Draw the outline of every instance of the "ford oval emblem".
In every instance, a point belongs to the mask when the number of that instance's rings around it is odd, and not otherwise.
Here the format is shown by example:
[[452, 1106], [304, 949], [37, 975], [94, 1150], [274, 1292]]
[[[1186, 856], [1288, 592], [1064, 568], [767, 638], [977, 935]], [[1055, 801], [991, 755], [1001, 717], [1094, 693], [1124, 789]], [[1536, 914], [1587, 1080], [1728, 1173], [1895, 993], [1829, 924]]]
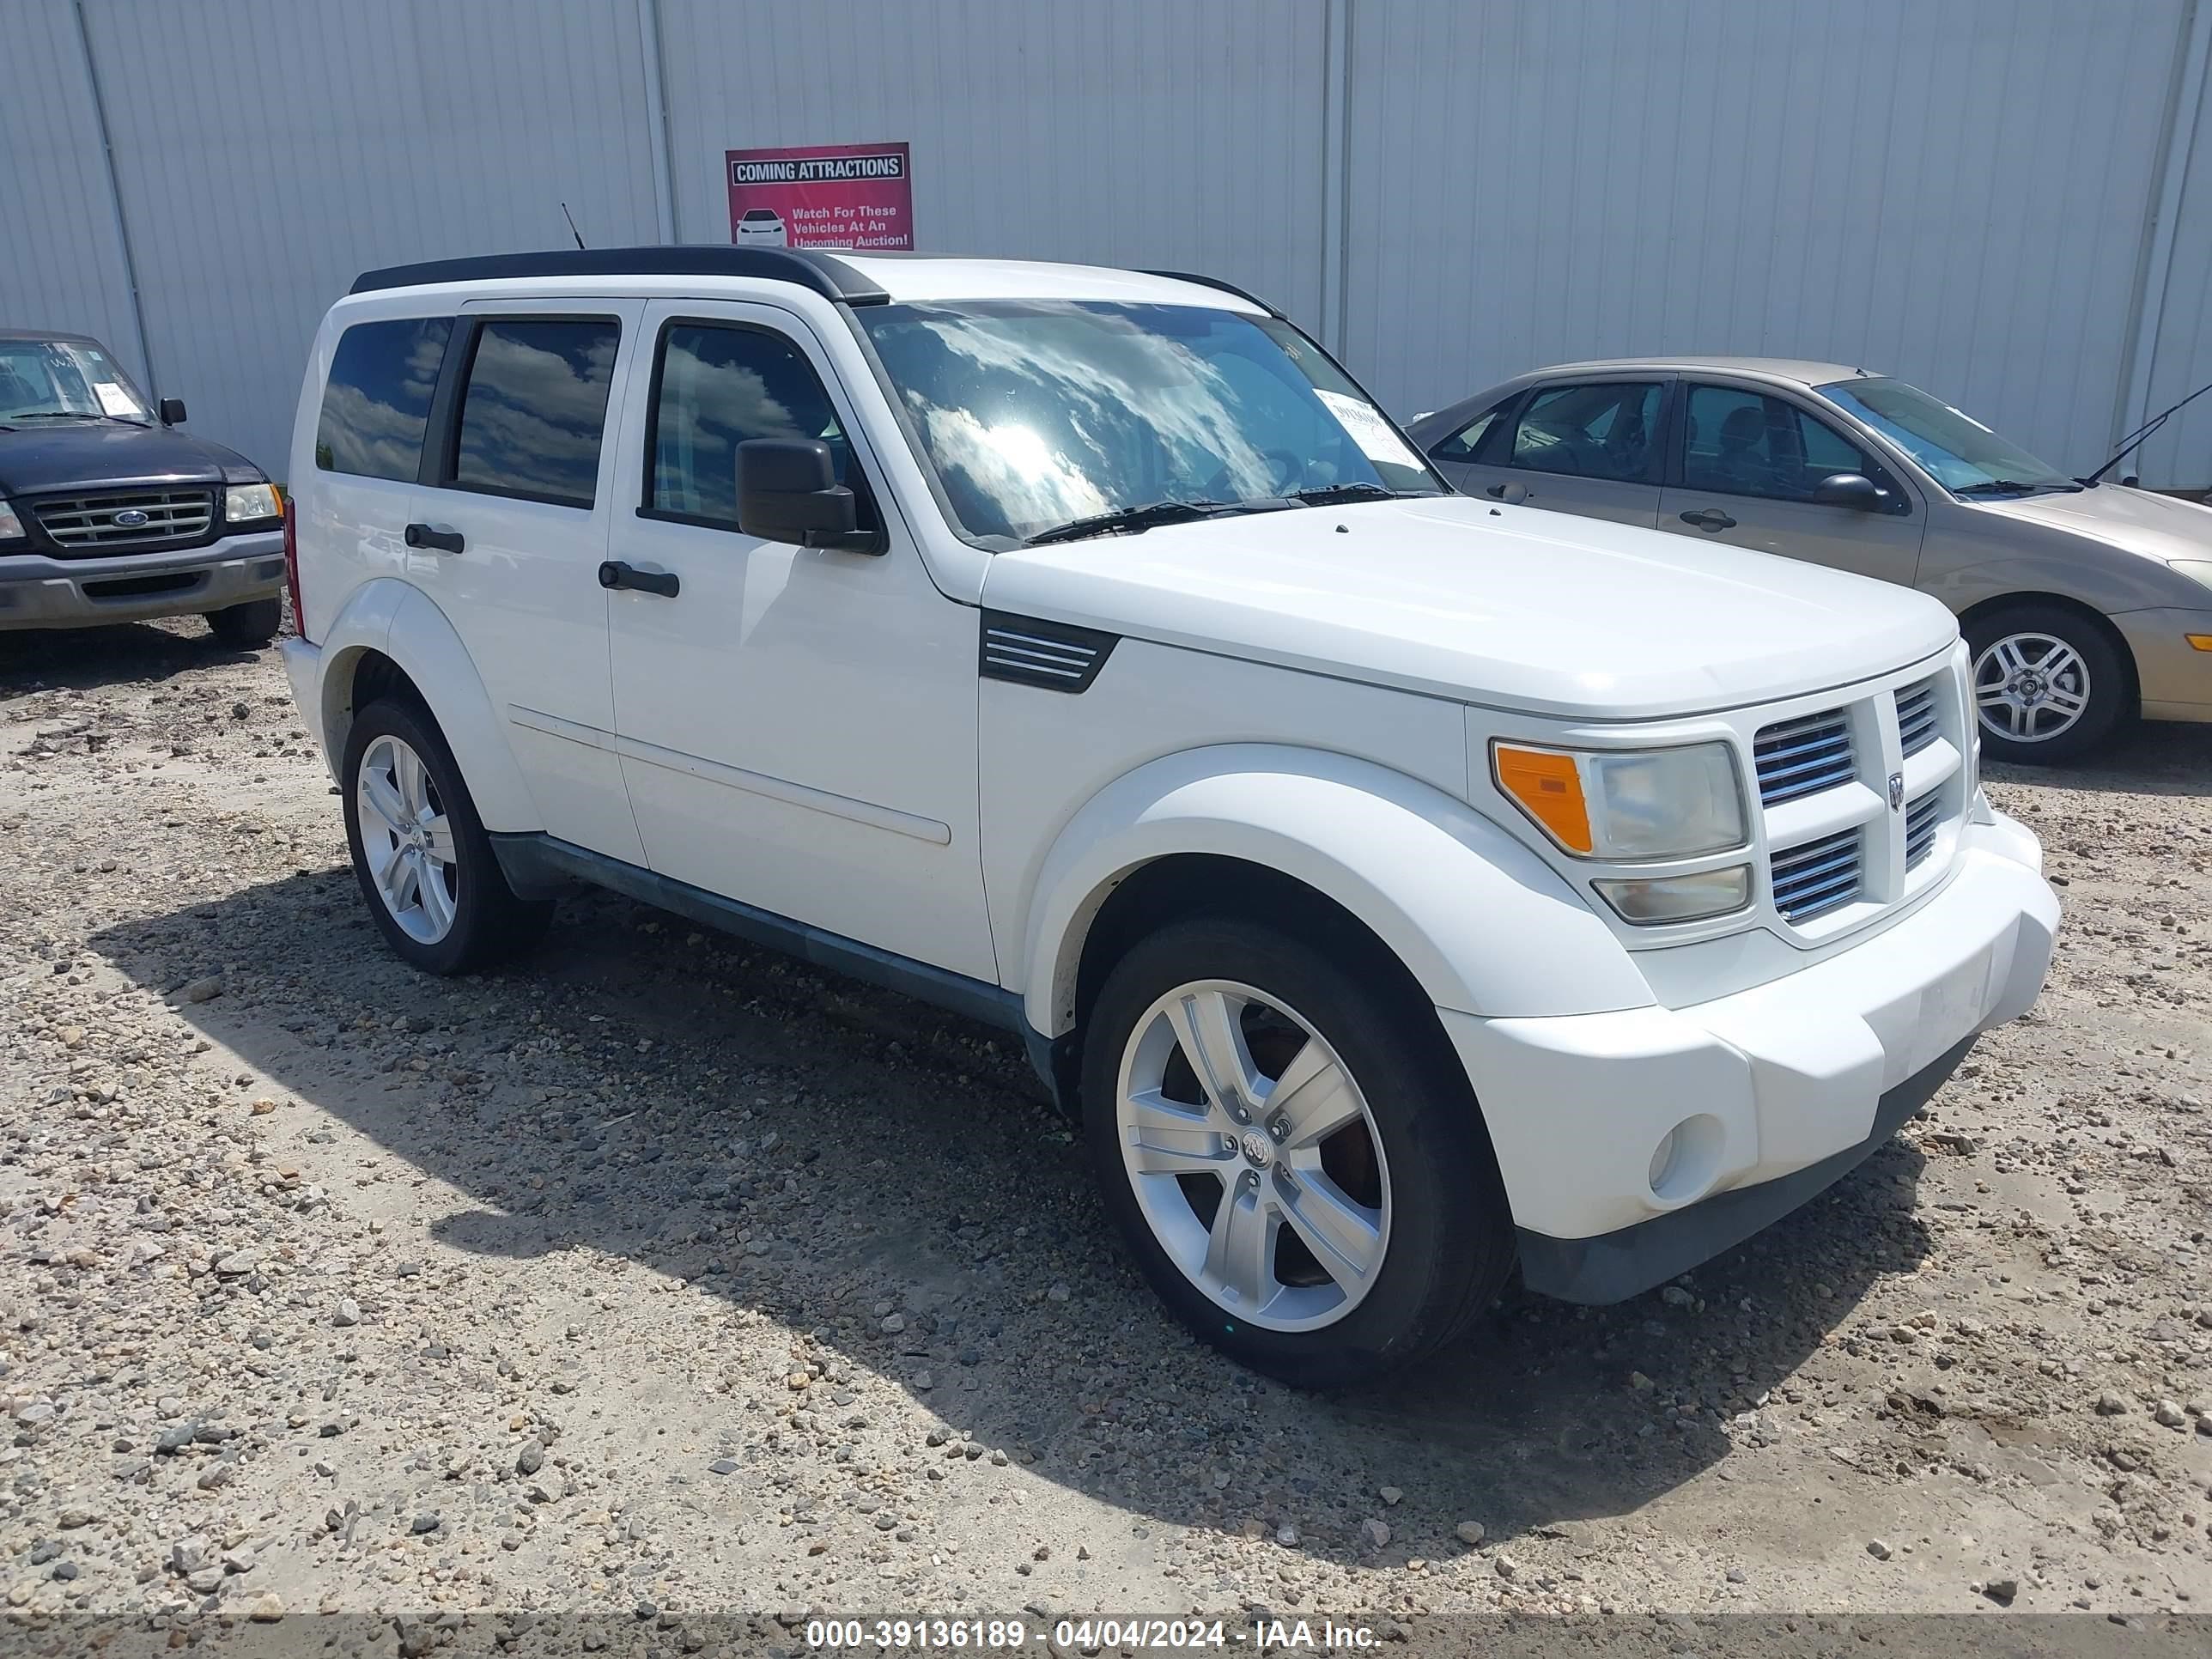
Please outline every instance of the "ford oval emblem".
[[119, 527], [132, 528], [145, 526], [149, 521], [149, 514], [145, 511], [135, 508], [126, 508], [114, 514], [112, 523]]

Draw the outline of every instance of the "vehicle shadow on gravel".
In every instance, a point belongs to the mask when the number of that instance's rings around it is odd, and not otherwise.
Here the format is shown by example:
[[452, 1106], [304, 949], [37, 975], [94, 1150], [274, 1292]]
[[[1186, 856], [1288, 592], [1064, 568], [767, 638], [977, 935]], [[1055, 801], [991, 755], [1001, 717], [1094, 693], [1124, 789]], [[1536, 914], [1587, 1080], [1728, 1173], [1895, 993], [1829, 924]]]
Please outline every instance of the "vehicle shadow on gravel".
[[[1146, 1522], [1237, 1534], [1293, 1527], [1296, 1547], [1349, 1565], [1453, 1554], [1458, 1522], [1480, 1520], [1494, 1542], [1632, 1511], [1770, 1432], [1758, 1406], [1821, 1346], [1879, 1276], [1912, 1270], [1931, 1245], [1913, 1210], [1919, 1154], [1896, 1142], [1826, 1196], [1676, 1288], [1603, 1310], [1512, 1297], [1463, 1342], [1408, 1376], [1333, 1398], [1304, 1397], [1228, 1364], [1171, 1325], [1110, 1239], [1077, 1146], [1003, 1036], [605, 895], [568, 900], [545, 949], [522, 969], [453, 982], [415, 975], [381, 949], [347, 870], [300, 873], [208, 904], [112, 924], [92, 944], [137, 983], [170, 993], [219, 959], [253, 964], [179, 1013], [286, 1087], [465, 1200], [429, 1224], [431, 1245], [468, 1254], [474, 1273], [514, 1274], [520, 1304], [541, 1257], [586, 1246], [816, 1335], [822, 1358], [880, 1376], [955, 1431]], [[741, 1384], [784, 1409], [785, 1340], [727, 1335]], [[835, 1435], [826, 1425], [813, 1479], [836, 1483]], [[309, 1123], [270, 1149], [313, 1158]], [[775, 1419], [737, 1412], [732, 1420], [756, 1437]], [[1378, 1551], [1364, 1522], [1382, 1516], [1390, 1538]], [[732, 1443], [742, 1480], [758, 1451]], [[614, 1352], [599, 1360], [613, 1376], [634, 1363]]]
[[2212, 793], [2212, 725], [2140, 721], [2101, 752], [2057, 769], [2029, 768], [1989, 763], [1984, 767], [1986, 777], [2002, 783], [2041, 784], [2061, 781], [2069, 791], [2166, 796], [2198, 796]]
[[235, 649], [216, 642], [198, 618], [185, 618], [168, 627], [134, 623], [98, 628], [0, 631], [0, 696], [17, 695], [36, 689], [64, 687], [87, 690], [126, 684], [155, 682], [214, 665], [249, 661], [260, 653]]

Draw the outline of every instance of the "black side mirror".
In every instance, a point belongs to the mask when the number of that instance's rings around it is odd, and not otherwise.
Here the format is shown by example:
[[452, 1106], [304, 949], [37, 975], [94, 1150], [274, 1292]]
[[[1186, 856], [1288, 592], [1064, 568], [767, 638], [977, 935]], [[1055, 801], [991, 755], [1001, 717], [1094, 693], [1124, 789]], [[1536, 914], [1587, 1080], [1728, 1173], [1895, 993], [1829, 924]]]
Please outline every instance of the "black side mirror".
[[185, 423], [187, 418], [185, 404], [180, 398], [165, 398], [159, 400], [158, 418], [163, 426], [174, 426]]
[[1880, 511], [1887, 506], [1887, 495], [1863, 473], [1837, 473], [1822, 479], [1814, 488], [1812, 498], [1814, 503], [1863, 511]]
[[852, 489], [836, 483], [833, 455], [828, 445], [818, 440], [754, 439], [738, 443], [735, 463], [739, 529], [763, 539], [811, 547], [856, 551], [878, 551], [873, 537], [857, 530], [857, 500]]

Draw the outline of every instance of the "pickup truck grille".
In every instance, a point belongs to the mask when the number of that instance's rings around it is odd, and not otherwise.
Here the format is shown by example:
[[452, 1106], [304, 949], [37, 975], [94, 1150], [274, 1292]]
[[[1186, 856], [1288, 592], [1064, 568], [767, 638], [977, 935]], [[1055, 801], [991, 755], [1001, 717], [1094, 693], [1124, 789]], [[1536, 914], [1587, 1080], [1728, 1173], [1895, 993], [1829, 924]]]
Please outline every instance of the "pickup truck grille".
[[1902, 754], [1908, 758], [1928, 747], [1939, 735], [1935, 682], [1929, 681], [1897, 695], [1897, 712]]
[[1772, 860], [1772, 886], [1776, 909], [1787, 920], [1798, 923], [1856, 900], [1861, 892], [1863, 872], [1862, 831], [1853, 829], [1777, 854]]
[[185, 544], [207, 537], [214, 520], [214, 495], [210, 488], [120, 491], [37, 500], [29, 504], [42, 529], [65, 555], [85, 556]]
[[1781, 923], [1820, 939], [1875, 918], [1882, 908], [1910, 898], [1934, 878], [1943, 826], [1962, 820], [1976, 786], [1963, 737], [1973, 719], [1956, 673], [1948, 671], [1876, 686], [1844, 702], [1755, 726], [1748, 732], [1761, 797], [1773, 913]]
[[1839, 708], [1765, 726], [1758, 732], [1754, 744], [1754, 759], [1762, 804], [1770, 807], [1836, 787], [1853, 776], [1854, 759], [1847, 712]]
[[1906, 812], [1905, 836], [1905, 865], [1908, 871], [1917, 867], [1932, 852], [1941, 822], [1942, 795], [1940, 791], [1931, 791], [1911, 804]]

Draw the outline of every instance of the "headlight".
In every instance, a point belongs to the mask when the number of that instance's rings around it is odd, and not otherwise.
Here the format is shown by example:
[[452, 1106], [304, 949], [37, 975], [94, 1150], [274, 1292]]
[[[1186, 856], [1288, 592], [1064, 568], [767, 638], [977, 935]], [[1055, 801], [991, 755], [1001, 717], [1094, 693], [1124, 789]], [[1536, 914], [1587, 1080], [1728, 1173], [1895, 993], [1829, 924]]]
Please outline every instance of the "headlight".
[[264, 520], [275, 520], [281, 517], [281, 508], [274, 486], [266, 483], [230, 486], [226, 489], [224, 515], [227, 524], [234, 526]]
[[1692, 856], [1739, 847], [1747, 840], [1742, 793], [1730, 746], [1721, 743], [1644, 750], [1580, 752], [1501, 744], [1492, 745], [1493, 771], [1499, 787], [1562, 849], [1577, 857], [1631, 860]]
[[11, 504], [3, 499], [0, 499], [0, 541], [22, 538], [26, 533], [22, 522]]
[[2168, 562], [2170, 568], [2176, 573], [2185, 576], [2208, 587], [2212, 587], [2212, 562], [2191, 560], [2173, 560]]

